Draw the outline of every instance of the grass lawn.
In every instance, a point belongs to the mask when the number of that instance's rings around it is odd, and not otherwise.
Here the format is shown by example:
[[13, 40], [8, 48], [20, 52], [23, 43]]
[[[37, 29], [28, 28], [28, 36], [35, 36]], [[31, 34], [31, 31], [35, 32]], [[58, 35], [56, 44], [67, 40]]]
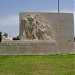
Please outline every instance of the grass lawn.
[[0, 56], [0, 75], [75, 75], [75, 55], [47, 55], [45, 56]]

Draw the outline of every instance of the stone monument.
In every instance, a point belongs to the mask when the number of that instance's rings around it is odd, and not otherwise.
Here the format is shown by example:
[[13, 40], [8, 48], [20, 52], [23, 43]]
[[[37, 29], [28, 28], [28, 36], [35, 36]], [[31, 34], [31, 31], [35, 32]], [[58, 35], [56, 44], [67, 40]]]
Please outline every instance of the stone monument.
[[19, 16], [20, 32], [19, 30], [20, 36], [20, 40], [16, 41], [2, 41], [0, 44], [0, 55], [42, 55], [57, 54], [73, 54], [74, 50], [73, 52], [74, 40], [74, 22], [73, 13], [57, 13], [41, 12], [21, 12]]
[[[65, 53], [71, 53], [73, 49], [74, 39], [73, 40], [74, 36], [74, 26], [73, 13], [46, 13], [42, 12], [44, 13], [40, 12], [21, 12], [20, 15], [20, 39], [23, 40], [31, 40], [35, 42], [35, 40], [38, 40], [38, 42], [42, 40], [42, 41], [46, 41], [47, 44], [47, 41], [51, 43], [54, 43], [57, 47], [57, 48], [54, 46], [52, 47], [56, 48], [57, 52], [55, 51], [54, 53], [56, 52], [56, 53], [60, 53], [65, 54], [63, 53], [67, 54]], [[52, 50], [52, 48], [49, 49]]]

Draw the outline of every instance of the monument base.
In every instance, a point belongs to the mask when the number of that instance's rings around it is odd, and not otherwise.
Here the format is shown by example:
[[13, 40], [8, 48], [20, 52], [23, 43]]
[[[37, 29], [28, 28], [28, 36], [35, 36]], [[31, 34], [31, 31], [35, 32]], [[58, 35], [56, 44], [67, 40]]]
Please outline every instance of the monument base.
[[2, 42], [0, 45], [0, 55], [44, 55], [55, 54], [59, 54], [58, 51], [59, 53], [57, 44], [53, 41], [48, 41], [44, 40], [46, 41], [42, 40], [38, 40], [40, 41], [36, 40], [34, 41], [30, 40], [28, 41], [10, 41]]

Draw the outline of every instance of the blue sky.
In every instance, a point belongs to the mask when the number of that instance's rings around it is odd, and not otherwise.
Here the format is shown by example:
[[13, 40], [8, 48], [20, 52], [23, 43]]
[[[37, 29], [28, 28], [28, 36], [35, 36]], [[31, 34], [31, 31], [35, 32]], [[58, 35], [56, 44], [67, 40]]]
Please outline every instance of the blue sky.
[[[58, 3], [58, 0], [0, 0], [0, 31], [4, 32], [2, 33], [7, 32], [11, 38], [12, 37], [19, 35], [19, 12], [57, 12], [58, 5], [57, 7]], [[72, 7], [75, 7], [74, 5], [75, 1], [75, 0], [74, 1], [73, 3], [73, 0], [60, 0], [60, 12], [66, 12], [70, 13], [71, 12], [75, 12], [75, 11], [73, 11], [75, 8]]]

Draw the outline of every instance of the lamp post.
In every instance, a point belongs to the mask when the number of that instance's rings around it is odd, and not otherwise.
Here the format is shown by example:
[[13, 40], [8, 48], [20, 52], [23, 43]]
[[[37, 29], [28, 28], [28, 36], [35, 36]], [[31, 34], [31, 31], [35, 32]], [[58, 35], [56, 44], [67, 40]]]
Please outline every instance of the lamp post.
[[60, 10], [59, 5], [59, 0], [58, 1], [58, 14], [59, 12], [59, 8]]

